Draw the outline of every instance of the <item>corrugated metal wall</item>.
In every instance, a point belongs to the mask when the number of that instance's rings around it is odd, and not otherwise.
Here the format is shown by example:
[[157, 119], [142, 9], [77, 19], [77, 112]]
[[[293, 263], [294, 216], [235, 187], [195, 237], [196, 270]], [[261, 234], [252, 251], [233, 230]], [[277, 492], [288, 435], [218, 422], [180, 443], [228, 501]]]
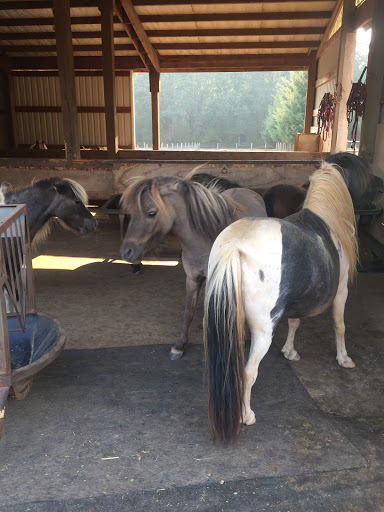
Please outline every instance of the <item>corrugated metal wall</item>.
[[[39, 139], [43, 139], [47, 145], [64, 145], [64, 139], [61, 112], [16, 112], [16, 127], [18, 144], [31, 144]], [[57, 107], [61, 106], [59, 76], [14, 76], [15, 107]], [[83, 112], [78, 112], [80, 144], [86, 146], [106, 146], [105, 113]], [[103, 84], [103, 76], [75, 76], [77, 103], [78, 107], [104, 107]], [[116, 118], [116, 128], [120, 147], [126, 147], [132, 145], [131, 118], [131, 113], [117, 113]], [[116, 76], [116, 97], [117, 107], [129, 107], [133, 110], [131, 103], [131, 78], [127, 76]]]

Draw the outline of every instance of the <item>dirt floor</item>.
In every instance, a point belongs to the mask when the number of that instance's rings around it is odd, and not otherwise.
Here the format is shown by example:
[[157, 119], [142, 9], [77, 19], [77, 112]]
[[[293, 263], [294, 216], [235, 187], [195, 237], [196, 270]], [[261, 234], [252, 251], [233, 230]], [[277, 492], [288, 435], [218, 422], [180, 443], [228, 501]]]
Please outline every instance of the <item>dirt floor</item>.
[[[175, 484], [165, 479], [159, 488], [120, 487], [115, 483], [111, 492], [91, 490], [87, 493], [43, 492], [35, 488], [32, 494], [5, 494], [0, 502], [0, 512], [37, 511], [41, 512], [72, 511], [168, 510], [183, 511], [257, 511], [292, 512], [307, 511], [384, 512], [384, 320], [384, 273], [359, 273], [357, 282], [351, 290], [346, 309], [346, 336], [348, 352], [356, 364], [356, 369], [346, 370], [336, 364], [331, 313], [304, 320], [297, 334], [296, 348], [302, 359], [296, 362], [287, 362], [278, 354], [287, 333], [286, 325], [279, 325], [274, 338], [276, 358], [284, 364], [269, 383], [263, 385], [263, 364], [260, 370], [261, 385], [254, 392], [254, 400], [262, 404], [263, 389], [270, 394], [268, 405], [278, 404], [279, 396], [273, 396], [274, 386], [284, 399], [284, 411], [292, 403], [292, 414], [298, 418], [306, 407], [314, 407], [318, 424], [325, 422], [317, 440], [315, 431], [292, 434], [288, 425], [275, 434], [274, 445], [264, 449], [269, 428], [281, 427], [279, 417], [271, 414], [269, 427], [266, 421], [269, 407], [260, 406], [265, 420], [259, 424], [265, 438], [259, 437], [253, 455], [246, 443], [245, 453], [239, 448], [246, 466], [239, 460], [237, 469], [222, 481], [213, 478], [203, 481], [197, 476], [189, 481], [188, 472]], [[68, 359], [62, 361], [76, 361], [75, 350], [79, 350], [79, 361], [102, 354], [99, 350], [120, 347], [145, 359], [147, 351], [159, 362], [160, 379], [167, 380], [166, 368], [188, 368], [188, 359], [197, 367], [201, 367], [202, 319], [202, 297], [199, 302], [191, 333], [191, 346], [181, 361], [167, 361], [169, 347], [179, 336], [184, 306], [184, 274], [176, 247], [161, 255], [161, 261], [178, 262], [176, 266], [145, 266], [143, 274], [135, 276], [131, 266], [119, 261], [120, 228], [98, 212], [99, 228], [95, 234], [81, 237], [58, 228], [40, 248], [34, 272], [39, 312], [51, 315], [61, 322], [67, 334]], [[0, 480], [8, 490], [19, 484], [8, 471], [6, 443], [10, 442], [16, 460], [22, 460], [21, 446], [12, 437], [12, 420], [23, 430], [21, 405], [13, 399], [7, 409], [3, 438], [0, 443]], [[290, 434], [306, 443], [305, 469], [290, 464]], [[38, 395], [44, 387], [44, 374], [23, 404], [31, 400], [39, 407]], [[188, 455], [187, 446], [174, 444], [173, 465]], [[284, 450], [285, 445], [288, 458], [280, 469], [275, 466], [274, 451]], [[258, 428], [257, 424], [242, 431], [242, 436], [249, 441]], [[251, 456], [257, 460], [258, 449], [265, 462], [253, 472]], [[189, 382], [180, 379], [178, 393], [182, 395]], [[276, 367], [273, 353], [264, 368]], [[311, 424], [301, 419], [297, 419], [304, 430]], [[236, 446], [231, 448], [230, 459], [236, 458]], [[80, 387], [79, 396], [92, 391]], [[158, 426], [163, 436], [169, 435], [161, 428], [161, 414]], [[208, 439], [207, 425], [203, 424], [203, 435]], [[316, 458], [320, 449], [323, 458]]]

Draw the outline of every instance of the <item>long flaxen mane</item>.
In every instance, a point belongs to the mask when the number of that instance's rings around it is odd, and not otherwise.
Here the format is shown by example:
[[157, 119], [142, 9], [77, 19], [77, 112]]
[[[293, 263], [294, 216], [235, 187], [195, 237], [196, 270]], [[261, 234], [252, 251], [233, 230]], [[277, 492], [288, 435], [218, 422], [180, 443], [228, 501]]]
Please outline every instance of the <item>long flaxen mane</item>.
[[352, 281], [356, 273], [356, 269], [358, 257], [358, 249], [356, 233], [356, 224], [352, 200], [342, 175], [335, 165], [324, 161], [321, 166], [310, 178], [310, 184], [303, 208], [307, 208], [317, 215], [326, 223], [330, 230], [337, 238], [340, 242], [343, 248], [349, 264], [349, 279]]
[[201, 237], [214, 240], [217, 236], [224, 228], [237, 219], [237, 212], [241, 211], [241, 206], [233, 200], [224, 197], [214, 191], [207, 188], [198, 183], [194, 182], [193, 178], [184, 180], [172, 177], [158, 177], [154, 178], [138, 178], [134, 179], [124, 192], [122, 196], [121, 203], [122, 208], [129, 213], [129, 211], [134, 205], [141, 213], [143, 210], [143, 198], [145, 191], [150, 194], [160, 215], [169, 215], [169, 206], [165, 197], [161, 195], [161, 187], [168, 186], [171, 191], [180, 193], [184, 198], [188, 216], [192, 229]]

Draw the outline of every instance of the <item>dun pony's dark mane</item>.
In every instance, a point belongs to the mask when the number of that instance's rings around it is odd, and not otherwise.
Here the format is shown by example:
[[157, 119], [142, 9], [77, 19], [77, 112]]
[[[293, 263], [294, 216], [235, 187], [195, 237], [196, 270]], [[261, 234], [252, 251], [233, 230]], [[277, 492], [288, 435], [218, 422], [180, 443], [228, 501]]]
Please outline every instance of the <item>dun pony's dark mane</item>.
[[192, 179], [184, 180], [172, 177], [157, 177], [155, 178], [143, 178], [135, 180], [125, 191], [122, 196], [121, 203], [122, 208], [129, 212], [129, 208], [135, 203], [140, 212], [143, 208], [143, 196], [145, 192], [149, 192], [154, 202], [160, 213], [165, 214], [169, 211], [168, 206], [161, 195], [160, 188], [165, 185], [174, 183], [175, 187], [184, 198], [188, 216], [192, 229], [200, 236], [214, 240], [221, 231], [228, 225], [236, 220], [236, 212], [241, 210], [241, 206], [228, 198], [225, 198], [219, 194], [206, 188]]

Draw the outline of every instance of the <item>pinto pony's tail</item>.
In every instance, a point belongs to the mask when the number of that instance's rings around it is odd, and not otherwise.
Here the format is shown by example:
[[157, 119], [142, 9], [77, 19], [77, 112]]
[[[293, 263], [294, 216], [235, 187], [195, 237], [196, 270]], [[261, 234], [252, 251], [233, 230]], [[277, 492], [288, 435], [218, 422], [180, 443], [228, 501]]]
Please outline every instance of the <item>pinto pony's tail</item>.
[[321, 218], [328, 226], [331, 232], [337, 237], [341, 244], [349, 264], [349, 278], [351, 282], [355, 278], [358, 256], [358, 249], [356, 233], [356, 224], [353, 205], [351, 197], [340, 170], [333, 164], [324, 161], [321, 166], [310, 178], [310, 184], [306, 198], [303, 207], [309, 209]]
[[214, 245], [210, 257], [205, 296], [204, 339], [208, 386], [208, 413], [210, 427], [213, 439], [227, 443], [235, 440], [239, 434], [241, 426], [244, 372], [244, 336], [245, 314], [242, 295], [240, 253], [234, 242], [230, 242], [221, 246]]

